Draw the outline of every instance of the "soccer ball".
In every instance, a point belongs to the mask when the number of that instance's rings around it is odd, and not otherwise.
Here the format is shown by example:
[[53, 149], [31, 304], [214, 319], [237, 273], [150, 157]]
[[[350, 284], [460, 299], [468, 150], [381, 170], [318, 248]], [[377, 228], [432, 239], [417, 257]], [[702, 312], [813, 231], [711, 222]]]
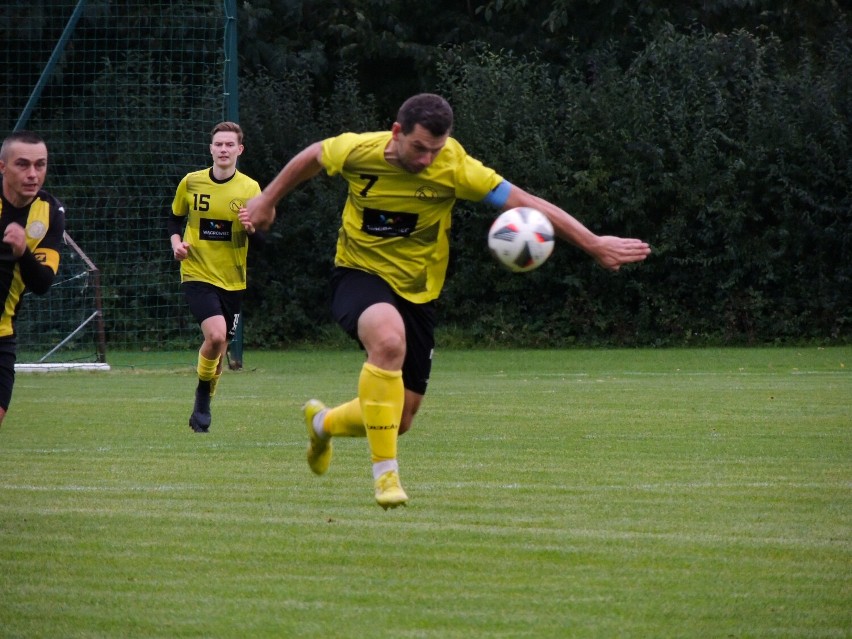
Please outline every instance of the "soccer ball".
[[554, 233], [552, 225], [545, 215], [536, 209], [525, 207], [519, 207], [505, 211], [495, 219], [488, 233], [488, 246], [492, 254], [505, 266], [514, 272], [525, 272], [535, 269], [547, 260], [554, 248]]

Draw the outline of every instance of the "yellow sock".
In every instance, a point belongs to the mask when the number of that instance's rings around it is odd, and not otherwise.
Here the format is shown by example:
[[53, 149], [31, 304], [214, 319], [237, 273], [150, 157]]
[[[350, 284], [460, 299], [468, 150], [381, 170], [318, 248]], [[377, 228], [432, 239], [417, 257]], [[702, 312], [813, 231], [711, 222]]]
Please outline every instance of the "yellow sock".
[[325, 432], [333, 436], [363, 437], [366, 436], [366, 430], [364, 424], [359, 397], [348, 402], [328, 410], [325, 416], [323, 426]]
[[398, 433], [404, 402], [404, 389], [401, 371], [390, 371], [382, 369], [366, 362], [362, 368], [359, 379], [358, 392], [365, 429], [373, 463], [396, 459]]
[[[213, 397], [215, 393], [219, 380], [221, 376], [221, 372], [214, 375], [210, 382], [210, 396]], [[218, 369], [218, 362], [217, 367]]]
[[218, 364], [218, 357], [215, 359], [207, 359], [199, 352], [198, 356], [197, 369], [198, 378], [202, 381], [210, 381], [214, 378]]

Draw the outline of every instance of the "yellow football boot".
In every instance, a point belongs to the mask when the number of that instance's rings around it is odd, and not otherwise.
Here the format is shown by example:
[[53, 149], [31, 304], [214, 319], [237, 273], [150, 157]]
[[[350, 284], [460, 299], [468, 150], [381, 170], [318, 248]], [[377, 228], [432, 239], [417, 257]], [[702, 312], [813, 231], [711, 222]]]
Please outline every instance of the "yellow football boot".
[[386, 510], [389, 508], [395, 508], [401, 505], [405, 506], [408, 500], [408, 496], [401, 486], [399, 476], [396, 471], [388, 471], [375, 480], [375, 497], [378, 504]]
[[303, 410], [309, 439], [309, 443], [307, 451], [307, 457], [308, 465], [315, 474], [320, 475], [324, 474], [329, 469], [333, 451], [331, 436], [323, 438], [316, 433], [313, 426], [313, 419], [320, 412], [327, 408], [321, 401], [315, 399], [311, 399], [304, 405]]

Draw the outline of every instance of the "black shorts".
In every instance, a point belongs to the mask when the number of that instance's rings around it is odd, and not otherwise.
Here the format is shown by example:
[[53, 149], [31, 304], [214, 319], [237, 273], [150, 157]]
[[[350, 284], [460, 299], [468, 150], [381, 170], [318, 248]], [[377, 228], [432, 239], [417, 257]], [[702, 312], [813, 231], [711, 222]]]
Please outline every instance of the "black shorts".
[[4, 410], [8, 410], [11, 400], [15, 377], [15, 367], [16, 357], [13, 344], [10, 348], [0, 348], [0, 407]]
[[415, 304], [397, 295], [381, 277], [359, 270], [337, 267], [331, 277], [332, 291], [331, 311], [336, 321], [351, 337], [358, 340], [357, 324], [361, 314], [370, 306], [377, 303], [389, 303], [399, 311], [404, 323], [406, 340], [406, 353], [402, 370], [403, 381], [405, 388], [419, 394], [425, 394], [431, 371], [436, 315], [434, 302]]
[[191, 313], [199, 325], [207, 318], [220, 315], [224, 316], [228, 331], [227, 335], [229, 340], [234, 337], [239, 321], [244, 291], [229, 291], [205, 282], [191, 281], [180, 284]]

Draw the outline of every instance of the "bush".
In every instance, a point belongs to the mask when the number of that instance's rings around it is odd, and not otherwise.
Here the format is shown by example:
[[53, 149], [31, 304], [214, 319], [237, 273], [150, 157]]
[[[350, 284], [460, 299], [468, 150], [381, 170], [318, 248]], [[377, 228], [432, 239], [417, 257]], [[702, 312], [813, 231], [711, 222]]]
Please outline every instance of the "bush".
[[[517, 185], [563, 206], [597, 233], [646, 238], [655, 250], [645, 264], [626, 267], [617, 275], [601, 270], [583, 253], [560, 244], [549, 262], [535, 273], [514, 276], [501, 269], [487, 254], [485, 235], [494, 213], [481, 205], [460, 202], [454, 218], [451, 271], [440, 305], [446, 330], [481, 344], [511, 345], [748, 343], [798, 340], [849, 341], [852, 268], [850, 226], [852, 168], [848, 126], [852, 105], [845, 67], [850, 56], [850, 35], [841, 30], [818, 63], [802, 43], [799, 66], [787, 67], [779, 41], [739, 31], [729, 35], [681, 34], [663, 28], [626, 69], [606, 49], [589, 56], [574, 55], [564, 67], [474, 46], [448, 50], [437, 70], [440, 88], [454, 106], [457, 119], [454, 134], [470, 152]], [[263, 344], [283, 344], [321, 334], [330, 321], [322, 300], [344, 195], [340, 181], [318, 179], [286, 199], [269, 248], [254, 262], [246, 312]], [[259, 131], [287, 113], [287, 127], [275, 125], [276, 134], [289, 136], [267, 154], [298, 151], [305, 143], [345, 130], [384, 129], [355, 85], [346, 85], [331, 99], [306, 110], [311, 101], [304, 82], [277, 88], [262, 81], [244, 90], [244, 110]], [[265, 165], [255, 175], [274, 175]]]

